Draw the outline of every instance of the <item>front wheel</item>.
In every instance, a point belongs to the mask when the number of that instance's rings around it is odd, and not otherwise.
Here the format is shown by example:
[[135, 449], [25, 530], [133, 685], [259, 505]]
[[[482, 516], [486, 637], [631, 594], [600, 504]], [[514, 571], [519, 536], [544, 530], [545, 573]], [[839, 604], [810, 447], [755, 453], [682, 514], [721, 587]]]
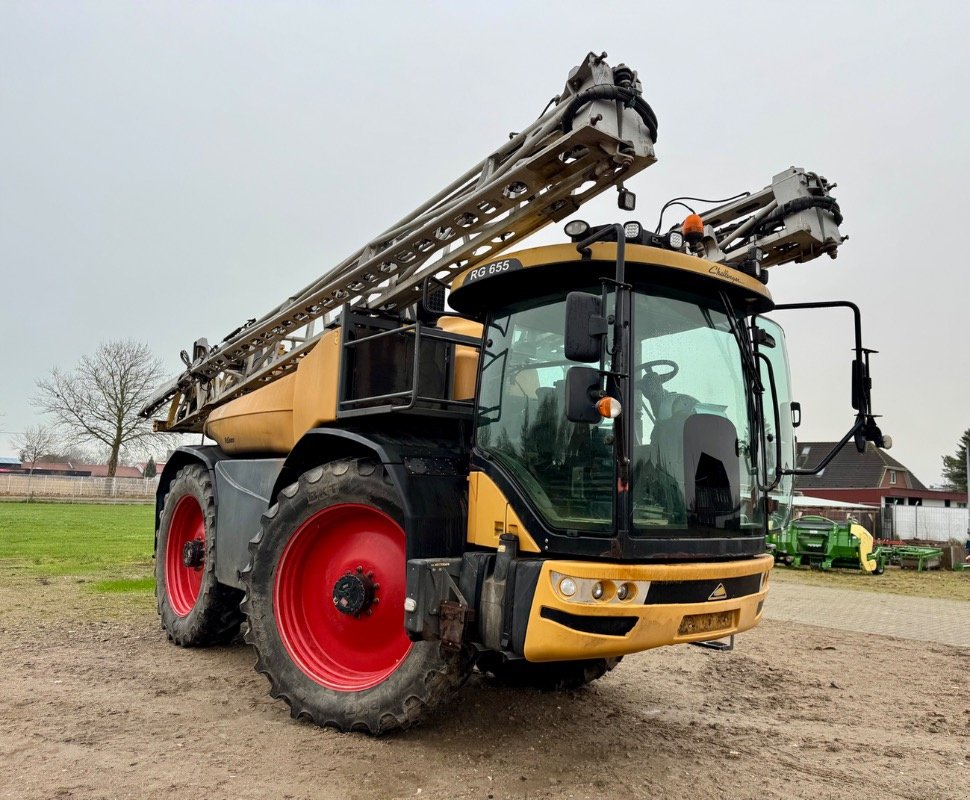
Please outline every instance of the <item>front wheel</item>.
[[251, 563], [243, 575], [247, 593], [242, 607], [250, 623], [245, 639], [257, 649], [257, 670], [269, 678], [272, 696], [286, 700], [294, 718], [308, 718], [319, 725], [377, 734], [415, 724], [458, 687], [468, 671], [466, 654], [445, 652], [437, 642], [411, 642], [403, 628], [406, 570], [404, 515], [399, 497], [382, 466], [370, 460], [347, 459], [310, 470], [281, 492], [277, 503], [264, 516], [260, 534], [250, 543]]

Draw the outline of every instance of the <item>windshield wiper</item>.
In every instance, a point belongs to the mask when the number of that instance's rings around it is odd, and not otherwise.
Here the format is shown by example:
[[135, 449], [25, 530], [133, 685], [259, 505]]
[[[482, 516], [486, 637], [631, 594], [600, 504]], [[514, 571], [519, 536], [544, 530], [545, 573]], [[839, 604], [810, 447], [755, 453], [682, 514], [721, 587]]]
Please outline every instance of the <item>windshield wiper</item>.
[[726, 292], [720, 291], [720, 298], [724, 307], [730, 329], [741, 351], [742, 364], [751, 386], [759, 396], [763, 394], [764, 388], [760, 378], [760, 372], [757, 367], [752, 344], [749, 338], [743, 334], [737, 322], [733, 306]]

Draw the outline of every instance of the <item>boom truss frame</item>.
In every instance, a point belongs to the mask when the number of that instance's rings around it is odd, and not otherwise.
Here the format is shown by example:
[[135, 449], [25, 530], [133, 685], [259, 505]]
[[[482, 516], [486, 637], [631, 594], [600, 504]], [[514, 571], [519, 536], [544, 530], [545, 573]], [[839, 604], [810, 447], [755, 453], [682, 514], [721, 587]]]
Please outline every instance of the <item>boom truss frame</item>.
[[622, 64], [612, 69], [601, 55], [590, 54], [570, 74], [564, 90], [536, 120], [470, 170], [348, 258], [260, 318], [252, 319], [212, 348], [205, 339], [197, 340], [190, 355], [183, 350], [184, 372], [156, 392], [140, 413], [148, 418], [169, 403], [167, 419], [155, 421], [156, 430], [200, 432], [210, 410], [291, 373], [338, 316], [342, 307], [400, 314], [418, 300], [422, 282], [430, 275], [445, 283], [468, 265], [495, 255], [547, 225], [566, 218], [593, 197], [655, 163], [656, 117], [643, 99], [636, 73]]

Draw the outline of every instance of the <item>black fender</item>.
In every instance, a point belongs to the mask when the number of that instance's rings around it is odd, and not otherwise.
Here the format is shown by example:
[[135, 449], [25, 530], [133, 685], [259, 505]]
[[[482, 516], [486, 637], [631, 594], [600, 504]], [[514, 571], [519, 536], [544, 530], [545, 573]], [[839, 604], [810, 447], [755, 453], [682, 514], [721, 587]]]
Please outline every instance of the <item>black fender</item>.
[[460, 556], [464, 552], [467, 529], [467, 493], [468, 457], [461, 445], [454, 441], [410, 434], [328, 428], [315, 428], [305, 433], [286, 459], [269, 502], [274, 503], [280, 490], [298, 479], [300, 474], [328, 462], [348, 458], [372, 458], [383, 465], [400, 497], [405, 511], [406, 550], [408, 559]]
[[[211, 473], [214, 469], [215, 463], [227, 457], [216, 445], [186, 445], [176, 449], [166, 463], [161, 474], [155, 497], [155, 535], [157, 541], [157, 534], [163, 502], [171, 483], [180, 469], [188, 465], [197, 463], [205, 466]], [[218, 497], [215, 502], [218, 506]]]

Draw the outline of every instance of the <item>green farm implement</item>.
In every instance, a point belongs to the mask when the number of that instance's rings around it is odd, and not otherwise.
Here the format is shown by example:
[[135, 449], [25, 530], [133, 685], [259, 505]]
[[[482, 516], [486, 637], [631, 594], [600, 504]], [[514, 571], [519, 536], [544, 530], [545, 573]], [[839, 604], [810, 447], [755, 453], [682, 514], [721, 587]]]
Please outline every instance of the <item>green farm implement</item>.
[[889, 556], [891, 563], [897, 564], [905, 569], [915, 569], [920, 572], [931, 569], [937, 569], [941, 567], [943, 551], [938, 548], [903, 545], [905, 546], [892, 546]]
[[808, 515], [793, 520], [785, 529], [769, 533], [768, 540], [774, 547], [774, 555], [776, 562], [796, 567], [805, 565], [824, 570], [836, 568], [851, 568], [878, 575], [883, 573], [889, 556], [881, 547], [876, 547], [872, 536], [863, 526], [851, 521], [839, 523], [820, 516]]

